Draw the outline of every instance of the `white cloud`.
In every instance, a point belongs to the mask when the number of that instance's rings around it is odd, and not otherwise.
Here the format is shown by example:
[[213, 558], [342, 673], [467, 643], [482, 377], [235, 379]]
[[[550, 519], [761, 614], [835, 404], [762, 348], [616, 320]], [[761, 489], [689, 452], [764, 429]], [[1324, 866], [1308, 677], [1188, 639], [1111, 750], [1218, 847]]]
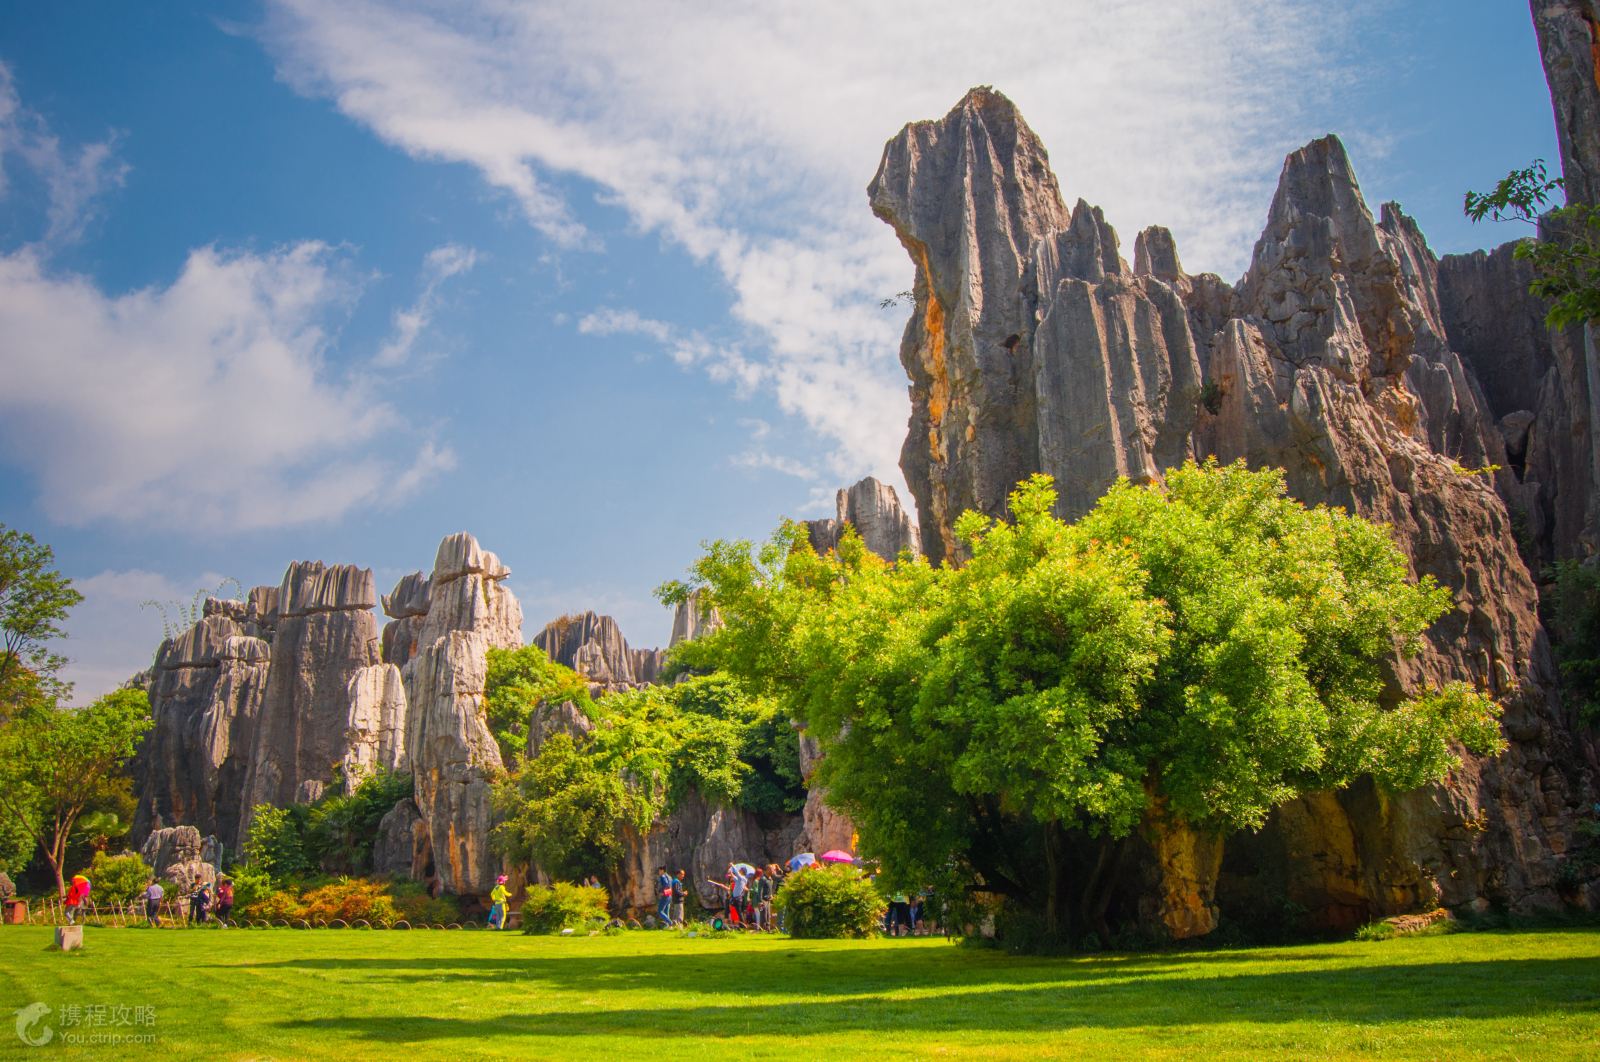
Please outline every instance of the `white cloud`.
[[378, 394], [375, 377], [341, 373], [328, 364], [329, 328], [358, 293], [339, 254], [320, 243], [306, 242], [260, 254], [194, 250], [171, 285], [110, 296], [84, 276], [50, 271], [31, 249], [0, 256], [0, 378], [0, 440], [10, 461], [38, 478], [41, 506], [54, 521], [78, 525], [104, 520], [189, 529], [252, 529], [330, 520], [358, 507], [395, 501], [453, 461], [449, 452], [424, 441], [413, 458], [394, 460], [394, 435], [409, 439], [416, 434]]
[[773, 454], [765, 450], [755, 449], [730, 457], [730, 463], [735, 467], [753, 470], [769, 470], [806, 481], [816, 480], [819, 472], [805, 463], [795, 459]]
[[668, 343], [672, 335], [672, 327], [664, 322], [643, 317], [634, 310], [619, 310], [611, 308], [602, 308], [583, 316], [578, 322], [577, 329], [581, 334], [605, 336], [620, 335], [639, 335], [653, 339], [660, 343]]
[[468, 163], [518, 202], [532, 224], [564, 246], [594, 245], [554, 187], [555, 179], [578, 177], [626, 212], [638, 229], [661, 234], [716, 269], [731, 288], [730, 314], [752, 340], [732, 347], [691, 338], [674, 356], [740, 388], [765, 387], [835, 448], [829, 468], [843, 478], [870, 471], [891, 480], [905, 429], [906, 387], [895, 357], [903, 315], [878, 309], [878, 300], [906, 287], [912, 269], [887, 228], [869, 217], [863, 192], [887, 139], [909, 120], [939, 117], [973, 84], [995, 84], [1013, 97], [1051, 149], [1067, 195], [1100, 203], [1126, 239], [1150, 222], [1172, 227], [1188, 267], [1238, 273], [1260, 225], [1283, 154], [1322, 129], [1303, 128], [1304, 106], [1335, 87], [1335, 69], [1349, 66], [1355, 8], [1298, 0], [1098, 0], [990, 5], [829, 0], [788, 8], [720, 0], [690, 6], [618, 0], [576, 5], [488, 0], [362, 0], [334, 5], [307, 0], [273, 0], [263, 34], [285, 77], [302, 92], [332, 99], [344, 113], [414, 157]]
[[0, 198], [8, 191], [7, 167], [18, 162], [42, 182], [48, 199], [46, 230], [39, 243], [43, 248], [54, 248], [78, 240], [93, 217], [96, 203], [106, 192], [121, 185], [129, 168], [114, 155], [112, 140], [88, 144], [75, 149], [64, 147], [41, 116], [22, 105], [9, 66], [0, 62]]
[[417, 341], [429, 325], [440, 304], [439, 290], [445, 281], [472, 269], [476, 262], [476, 251], [456, 244], [446, 244], [434, 249], [425, 258], [422, 273], [421, 289], [415, 303], [394, 313], [392, 338], [385, 342], [373, 360], [375, 366], [385, 368], [399, 367], [409, 361]]

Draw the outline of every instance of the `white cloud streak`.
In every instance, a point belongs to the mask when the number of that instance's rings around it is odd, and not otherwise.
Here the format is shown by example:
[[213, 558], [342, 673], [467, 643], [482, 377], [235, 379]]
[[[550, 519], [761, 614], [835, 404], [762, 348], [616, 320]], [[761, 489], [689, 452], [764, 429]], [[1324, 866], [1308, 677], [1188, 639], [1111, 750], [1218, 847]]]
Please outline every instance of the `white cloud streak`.
[[41, 116], [22, 104], [9, 66], [0, 62], [0, 198], [8, 192], [8, 167], [20, 163], [42, 182], [47, 198], [46, 229], [38, 243], [40, 249], [52, 249], [78, 241], [94, 217], [96, 204], [105, 193], [121, 185], [128, 171], [127, 165], [115, 156], [113, 139], [74, 148], [65, 147]]
[[[1335, 70], [1349, 66], [1350, 10], [1304, 0], [1099, 0], [993, 5], [825, 1], [790, 8], [716, 1], [691, 6], [608, 0], [583, 5], [487, 0], [362, 0], [334, 5], [307, 0], [273, 0], [262, 32], [285, 77], [303, 93], [330, 98], [344, 113], [413, 157], [468, 163], [519, 203], [531, 224], [564, 247], [598, 244], [554, 189], [556, 179], [581, 178], [643, 231], [659, 233], [716, 269], [731, 288], [730, 317], [753, 336], [753, 351], [677, 347], [673, 356], [737, 387], [769, 387], [781, 405], [835, 445], [829, 469], [840, 477], [872, 471], [892, 479], [908, 407], [895, 354], [901, 321], [877, 301], [906, 286], [911, 268], [887, 229], [869, 216], [862, 194], [886, 140], [908, 120], [941, 116], [972, 84], [995, 84], [1014, 98], [1051, 148], [1067, 194], [1100, 203], [1128, 240], [1139, 227], [1158, 222], [1173, 228], [1188, 266], [1236, 274], [1259, 227], [1283, 153], [1322, 129], [1303, 129], [1304, 105], [1337, 86]], [[1318, 47], [1305, 46], [1311, 23]]]
[[446, 244], [434, 249], [425, 258], [422, 272], [421, 289], [415, 303], [394, 313], [391, 338], [384, 343], [372, 362], [379, 368], [396, 368], [410, 361], [417, 342], [429, 326], [441, 303], [440, 288], [451, 278], [470, 271], [476, 263], [477, 258], [475, 250], [456, 244]]
[[451, 451], [424, 442], [412, 459], [395, 461], [386, 433], [412, 435], [393, 408], [377, 396], [375, 377], [339, 374], [325, 361], [331, 326], [358, 293], [337, 252], [320, 243], [306, 242], [260, 254], [195, 249], [172, 284], [112, 296], [81, 275], [52, 273], [30, 249], [0, 257], [0, 374], [0, 439], [10, 459], [38, 479], [41, 505], [50, 519], [73, 525], [119, 520], [160, 527], [244, 530], [331, 520], [358, 506], [395, 502], [453, 463]]

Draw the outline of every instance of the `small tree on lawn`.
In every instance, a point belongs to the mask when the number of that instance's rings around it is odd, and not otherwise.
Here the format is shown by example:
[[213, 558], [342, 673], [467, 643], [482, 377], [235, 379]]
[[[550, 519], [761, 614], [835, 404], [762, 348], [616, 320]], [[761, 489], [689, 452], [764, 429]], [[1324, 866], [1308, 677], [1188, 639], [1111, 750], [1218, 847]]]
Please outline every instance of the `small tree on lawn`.
[[0, 816], [31, 835], [54, 873], [60, 896], [65, 896], [64, 869], [67, 847], [82, 814], [103, 796], [107, 787], [115, 785], [121, 768], [136, 750], [141, 735], [151, 725], [148, 701], [143, 690], [119, 690], [82, 709], [55, 708], [31, 712], [0, 728]]

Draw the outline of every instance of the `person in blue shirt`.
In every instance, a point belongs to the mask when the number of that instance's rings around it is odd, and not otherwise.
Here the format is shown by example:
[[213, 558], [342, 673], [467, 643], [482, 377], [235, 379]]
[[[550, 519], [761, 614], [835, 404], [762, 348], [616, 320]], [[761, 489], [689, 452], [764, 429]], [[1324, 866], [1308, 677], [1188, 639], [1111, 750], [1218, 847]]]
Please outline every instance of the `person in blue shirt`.
[[657, 921], [663, 929], [672, 926], [671, 908], [674, 897], [674, 879], [667, 872], [665, 866], [658, 866], [657, 871]]

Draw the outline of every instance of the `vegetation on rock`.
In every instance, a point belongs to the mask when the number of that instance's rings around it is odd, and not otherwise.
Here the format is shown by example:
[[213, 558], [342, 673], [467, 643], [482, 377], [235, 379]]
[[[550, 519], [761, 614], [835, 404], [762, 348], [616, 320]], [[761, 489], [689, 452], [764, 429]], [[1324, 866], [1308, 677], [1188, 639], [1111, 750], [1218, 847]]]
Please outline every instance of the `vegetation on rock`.
[[1562, 177], [1549, 178], [1543, 159], [1537, 159], [1526, 168], [1512, 171], [1488, 193], [1465, 192], [1464, 213], [1473, 220], [1519, 221], [1540, 227], [1539, 237], [1519, 240], [1514, 256], [1530, 263], [1534, 273], [1530, 293], [1548, 301], [1547, 324], [1554, 329], [1600, 319], [1600, 208], [1587, 204], [1574, 204], [1544, 211], [1552, 196], [1565, 186]]

